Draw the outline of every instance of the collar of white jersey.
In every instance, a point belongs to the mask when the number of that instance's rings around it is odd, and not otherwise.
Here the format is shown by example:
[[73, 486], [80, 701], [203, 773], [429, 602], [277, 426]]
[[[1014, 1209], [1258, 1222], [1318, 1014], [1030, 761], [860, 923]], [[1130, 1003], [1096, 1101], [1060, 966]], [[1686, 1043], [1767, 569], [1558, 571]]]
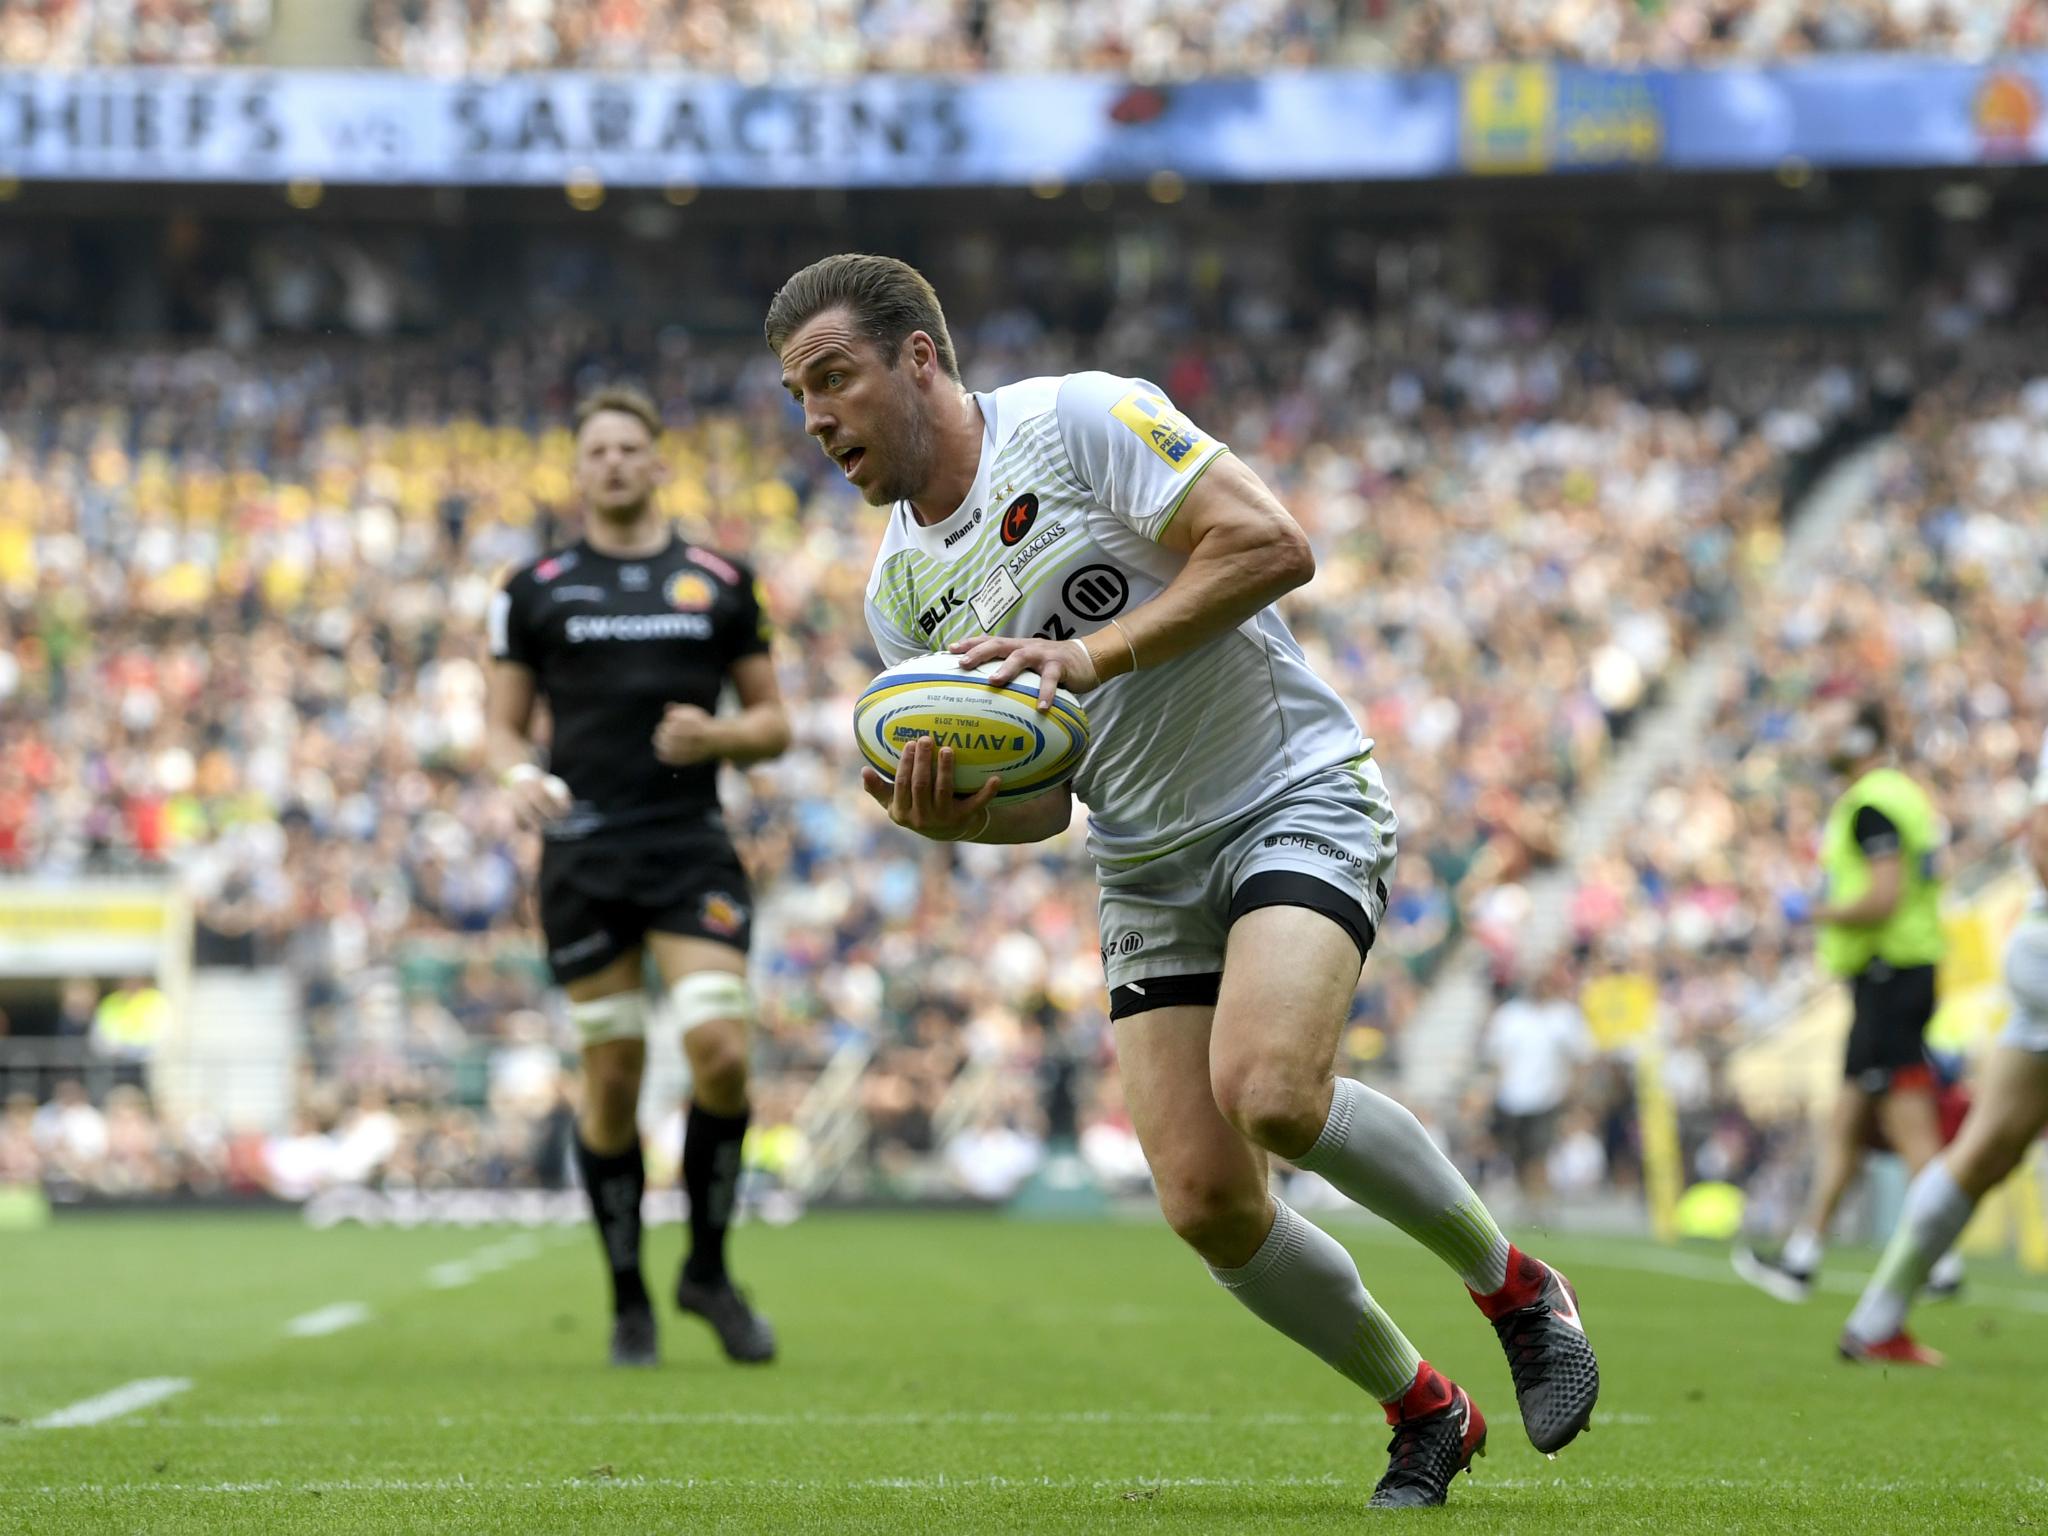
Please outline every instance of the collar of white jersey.
[[977, 392], [970, 395], [983, 416], [984, 432], [976, 477], [966, 498], [949, 517], [928, 526], [920, 523], [908, 501], [897, 502], [896, 513], [908, 541], [923, 553], [944, 558], [958, 551], [964, 543], [963, 534], [989, 515], [990, 482], [998, 444], [994, 396]]

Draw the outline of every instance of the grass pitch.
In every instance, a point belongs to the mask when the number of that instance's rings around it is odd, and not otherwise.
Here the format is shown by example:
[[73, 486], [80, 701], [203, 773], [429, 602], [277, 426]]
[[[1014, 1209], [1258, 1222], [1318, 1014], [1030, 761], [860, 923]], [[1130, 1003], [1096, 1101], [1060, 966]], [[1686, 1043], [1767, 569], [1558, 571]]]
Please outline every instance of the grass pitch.
[[[1437, 1262], [1382, 1227], [1338, 1225], [1372, 1287], [1431, 1359], [1469, 1389], [1492, 1425], [1491, 1451], [1439, 1515], [1383, 1516], [1363, 1508], [1384, 1463], [1386, 1432], [1373, 1403], [1234, 1306], [1158, 1224], [1051, 1225], [935, 1214], [924, 1217], [825, 1216], [736, 1236], [738, 1272], [779, 1326], [785, 1358], [769, 1369], [726, 1366], [700, 1323], [664, 1312], [660, 1371], [609, 1370], [600, 1262], [589, 1231], [309, 1230], [287, 1219], [77, 1217], [0, 1239], [0, 1533], [696, 1532], [1351, 1531], [1367, 1520], [1407, 1518], [1447, 1532], [1927, 1532], [2048, 1530], [2048, 1285], [1979, 1264], [1971, 1302], [1922, 1312], [1921, 1332], [1952, 1359], [1941, 1373], [1855, 1369], [1831, 1358], [1861, 1255], [1839, 1258], [1819, 1299], [1798, 1310], [1735, 1285], [1721, 1253], [1592, 1240], [1532, 1241], [1573, 1276], [1604, 1371], [1595, 1429], [1552, 1462], [1527, 1446], [1492, 1331]], [[672, 1282], [681, 1240], [673, 1228], [650, 1235], [650, 1287]]]

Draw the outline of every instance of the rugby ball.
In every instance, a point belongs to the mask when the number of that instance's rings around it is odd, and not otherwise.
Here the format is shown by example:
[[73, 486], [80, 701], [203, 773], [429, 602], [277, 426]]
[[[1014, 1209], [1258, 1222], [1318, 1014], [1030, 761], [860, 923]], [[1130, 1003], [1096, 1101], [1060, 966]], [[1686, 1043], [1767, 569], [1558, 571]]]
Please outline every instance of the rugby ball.
[[1079, 700], [1061, 688], [1052, 706], [1042, 713], [1036, 708], [1041, 679], [1029, 670], [1001, 686], [989, 680], [994, 665], [964, 670], [952, 653], [935, 653], [896, 665], [878, 675], [856, 702], [854, 721], [857, 740], [865, 761], [892, 784], [906, 745], [926, 735], [953, 749], [955, 790], [971, 795], [993, 774], [1003, 778], [995, 800], [1006, 803], [1032, 798], [1069, 781], [1078, 770], [1090, 742], [1089, 725]]

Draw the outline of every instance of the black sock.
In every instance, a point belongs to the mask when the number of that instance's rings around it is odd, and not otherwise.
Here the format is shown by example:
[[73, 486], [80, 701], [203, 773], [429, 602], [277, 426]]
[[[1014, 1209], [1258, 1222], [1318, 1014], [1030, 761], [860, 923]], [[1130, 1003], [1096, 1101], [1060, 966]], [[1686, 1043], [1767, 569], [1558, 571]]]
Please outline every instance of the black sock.
[[730, 1117], [716, 1114], [693, 1102], [688, 1112], [683, 1147], [683, 1178], [688, 1197], [691, 1247], [684, 1266], [684, 1278], [699, 1284], [716, 1284], [726, 1280], [725, 1239], [732, 1217], [741, 1168], [742, 1142], [750, 1120], [750, 1107]]
[[650, 1305], [640, 1271], [641, 1204], [645, 1181], [643, 1154], [637, 1138], [628, 1148], [613, 1154], [600, 1154], [585, 1145], [579, 1133], [576, 1144], [578, 1166], [590, 1200], [597, 1231], [612, 1277], [615, 1311], [642, 1310]]

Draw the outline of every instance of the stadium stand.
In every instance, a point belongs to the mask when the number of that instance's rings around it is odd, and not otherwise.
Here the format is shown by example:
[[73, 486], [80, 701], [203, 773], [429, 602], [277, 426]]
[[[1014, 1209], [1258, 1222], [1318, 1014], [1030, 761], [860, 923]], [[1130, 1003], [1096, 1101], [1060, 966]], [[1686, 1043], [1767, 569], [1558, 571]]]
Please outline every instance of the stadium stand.
[[1928, 786], [1947, 824], [1946, 872], [1967, 877], [1991, 869], [2024, 822], [2048, 697], [2029, 658], [2042, 633], [2037, 580], [2044, 546], [2033, 502], [2040, 492], [2048, 387], [1996, 359], [2002, 348], [1987, 345], [1977, 366], [1923, 395], [1883, 458], [1876, 499], [1829, 554], [1820, 580], [1795, 596], [1759, 604], [1746, 621], [1750, 643], [1700, 754], [1653, 792], [1625, 856], [1601, 861], [1574, 898], [1578, 943], [1612, 964], [1657, 976], [1679, 1046], [1690, 1154], [1711, 1160], [1702, 1176], [1740, 1179], [1752, 1171], [1766, 1141], [1714, 1087], [1721, 1062], [1746, 1040], [1777, 1023], [1811, 985], [1809, 923], [1820, 829], [1833, 791], [1811, 734], [1821, 700], [1863, 697], [1879, 677], [1907, 761]]
[[41, 68], [81, 68], [123, 65], [215, 65], [250, 61], [270, 28], [273, 0], [5, 0], [0, 5], [0, 67]]
[[1658, 66], [1801, 57], [1818, 53], [1902, 52], [1972, 58], [2040, 45], [2048, 30], [2048, 9], [2034, 0], [1874, 0], [1687, 0], [1653, 7], [1617, 0], [1558, 5], [1542, 0], [1245, 0], [1222, 6], [1167, 0], [1067, 6], [1031, 0], [874, 4], [827, 0], [721, 6], [678, 0], [489, 0], [370, 0], [365, 20], [382, 64], [410, 71], [451, 74], [562, 68], [691, 70], [758, 78], [770, 73], [828, 78], [877, 71], [948, 73], [1109, 69], [1149, 80], [1319, 65], [1370, 64], [1428, 67], [1553, 58], [1615, 66]]
[[1539, 0], [1419, 0], [1399, 10], [1397, 55], [1408, 66], [1484, 64], [1506, 58], [1556, 59], [1622, 67], [1665, 67], [1745, 60], [1789, 59], [1825, 53], [1907, 52], [1980, 60], [2001, 51], [2041, 46], [2048, 10], [2033, 0], [1932, 0], [1869, 0], [1683, 0], [1667, 5], [1641, 6], [1626, 0], [1593, 0], [1556, 6]]
[[[295, 1131], [241, 1147], [226, 1127], [160, 1127], [156, 1177], [297, 1191], [341, 1179], [543, 1183], [559, 1176], [563, 1024], [534, 967], [523, 899], [533, 854], [472, 768], [483, 722], [476, 632], [495, 574], [571, 529], [563, 410], [581, 386], [609, 373], [646, 379], [670, 410], [671, 508], [696, 535], [757, 560], [782, 627], [799, 751], [734, 783], [731, 815], [764, 892], [764, 1067], [786, 1112], [838, 1045], [860, 1038], [877, 1050], [863, 1087], [866, 1176], [885, 1184], [932, 1160], [938, 1107], [969, 1065], [1084, 1066], [1079, 1123], [1105, 1172], [1134, 1176], [1107, 1048], [1089, 883], [1076, 835], [1037, 853], [924, 854], [870, 815], [847, 763], [846, 710], [875, 665], [857, 617], [872, 520], [807, 451], [753, 345], [627, 344], [568, 319], [490, 349], [425, 338], [169, 348], [22, 331], [0, 362], [0, 581], [9, 614], [0, 697], [19, 724], [0, 753], [0, 864], [26, 873], [174, 866], [195, 890], [202, 963], [288, 963], [305, 998], [311, 1076]], [[1164, 386], [1271, 478], [1318, 543], [1323, 574], [1288, 617], [1386, 752], [1404, 820], [1401, 886], [1357, 1009], [1350, 1064], [1384, 1070], [1434, 960], [1500, 887], [1554, 855], [1558, 820], [1661, 680], [1725, 614], [1776, 543], [1785, 464], [1860, 401], [1861, 368], [1772, 337], [1711, 350], [1642, 333], [1613, 336], [1527, 306], [1473, 307], [1421, 286], [1394, 317], [1337, 312], [1300, 331], [1255, 284], [1224, 297], [1232, 328], [1161, 354], [1150, 338], [1184, 332], [1170, 303], [1101, 303], [1096, 335], [1024, 326], [1058, 297], [960, 319], [970, 379], [1099, 365], [1160, 372]], [[377, 309], [303, 272], [348, 273], [353, 249], [299, 244], [244, 292], [231, 275], [202, 304], [228, 332], [280, 330]], [[957, 1183], [986, 1190], [1030, 1161], [1018, 1148], [1044, 1134], [1035, 1095], [1006, 1090], [955, 1154]], [[136, 1175], [108, 1160], [88, 1105], [22, 1115], [54, 1175], [110, 1187]], [[47, 1072], [25, 1092], [77, 1096]]]
[[[1869, 0], [1688, 0], [1652, 8], [1615, 0], [1559, 5], [1521, 0], [1248, 0], [1220, 7], [1179, 0], [1131, 0], [1081, 6], [1022, 0], [872, 4], [840, 0], [759, 0], [737, 5], [661, 0], [366, 0], [359, 23], [373, 63], [418, 74], [473, 75], [570, 68], [610, 71], [684, 70], [745, 78], [832, 78], [876, 72], [949, 74], [1114, 71], [1154, 81], [1316, 66], [1443, 67], [1531, 59], [1646, 68], [1882, 51], [1976, 60], [2041, 46], [2048, 37], [2048, 7], [2035, 0]], [[281, 0], [5, 0], [0, 5], [0, 67], [75, 68], [157, 64], [199, 66], [260, 62]]]

